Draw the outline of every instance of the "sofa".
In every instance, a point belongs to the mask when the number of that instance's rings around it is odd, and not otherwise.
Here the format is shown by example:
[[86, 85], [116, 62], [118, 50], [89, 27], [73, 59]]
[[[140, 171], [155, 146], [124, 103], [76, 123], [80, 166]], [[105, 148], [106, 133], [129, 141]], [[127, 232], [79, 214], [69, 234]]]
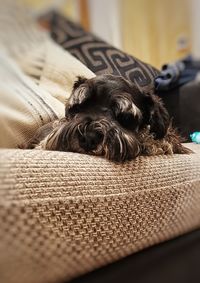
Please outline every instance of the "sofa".
[[[167, 269], [174, 282], [188, 282], [192, 278], [199, 282], [200, 276], [195, 264], [190, 264], [189, 273], [185, 272], [184, 264], [178, 264], [180, 256], [183, 263], [190, 259], [199, 260], [198, 243], [192, 240], [199, 239], [200, 217], [200, 146], [193, 143], [186, 144], [194, 153], [187, 155], [161, 155], [148, 157], [142, 156], [123, 164], [113, 163], [103, 158], [76, 153], [18, 149], [19, 144], [28, 140], [37, 128], [43, 124], [61, 117], [64, 112], [64, 103], [69, 96], [76, 76], [81, 74], [89, 78], [95, 76], [97, 71], [76, 58], [50, 37], [51, 31], [42, 30], [26, 9], [15, 3], [11, 5], [10, 0], [3, 4], [0, 11], [1, 29], [0, 33], [1, 59], [0, 73], [2, 78], [0, 85], [1, 99], [0, 114], [2, 123], [0, 141], [0, 276], [1, 283], [107, 282], [159, 282], [167, 282]], [[127, 57], [135, 67], [129, 79], [137, 85], [142, 91], [153, 92], [153, 81], [159, 71], [152, 67], [133, 57]], [[70, 25], [71, 34], [77, 34]], [[123, 76], [131, 74], [127, 69]], [[196, 277], [192, 277], [192, 272], [196, 272]]]

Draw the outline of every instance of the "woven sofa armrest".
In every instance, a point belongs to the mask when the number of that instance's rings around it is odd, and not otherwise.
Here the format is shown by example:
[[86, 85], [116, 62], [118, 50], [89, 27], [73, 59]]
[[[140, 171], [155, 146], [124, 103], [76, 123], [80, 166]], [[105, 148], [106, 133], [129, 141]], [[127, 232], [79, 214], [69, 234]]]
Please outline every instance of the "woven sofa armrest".
[[73, 153], [27, 150], [0, 150], [0, 266], [1, 282], [10, 283], [33, 283], [60, 282], [70, 279], [152, 245], [177, 236], [200, 226], [200, 154], [199, 147], [192, 146], [196, 153], [187, 155], [140, 157], [135, 160], [121, 165], [113, 163], [101, 158]]

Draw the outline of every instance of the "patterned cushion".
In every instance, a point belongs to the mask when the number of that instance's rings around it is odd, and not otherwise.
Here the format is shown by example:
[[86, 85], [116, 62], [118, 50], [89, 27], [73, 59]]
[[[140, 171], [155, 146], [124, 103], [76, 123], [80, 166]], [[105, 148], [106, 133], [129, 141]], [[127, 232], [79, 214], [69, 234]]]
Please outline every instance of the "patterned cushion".
[[69, 20], [57, 13], [52, 13], [47, 17], [49, 22], [52, 38], [63, 47], [76, 57], [82, 62], [92, 71], [96, 74], [109, 73], [116, 75], [120, 75], [136, 84], [140, 90], [147, 91], [151, 91], [154, 87], [154, 79], [158, 74], [160, 72], [150, 65], [143, 62], [134, 57], [127, 54], [115, 48], [109, 44], [103, 41], [97, 37], [83, 30], [83, 28], [73, 23]]

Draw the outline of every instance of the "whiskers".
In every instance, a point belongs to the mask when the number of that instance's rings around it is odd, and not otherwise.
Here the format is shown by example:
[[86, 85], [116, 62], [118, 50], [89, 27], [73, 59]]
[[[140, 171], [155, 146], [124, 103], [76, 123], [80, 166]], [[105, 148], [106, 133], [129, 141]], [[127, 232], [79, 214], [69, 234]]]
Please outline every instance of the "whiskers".
[[[191, 153], [181, 143], [180, 137], [177, 134], [173, 129], [169, 127], [166, 137], [160, 140], [154, 138], [154, 135], [150, 132], [148, 128], [142, 130], [136, 133], [126, 130], [115, 122], [104, 119], [100, 119], [97, 121], [92, 121], [89, 119], [73, 119], [71, 120], [63, 119], [53, 123], [51, 130], [40, 142], [35, 144], [36, 139], [33, 140], [36, 149], [64, 151], [68, 151], [105, 157], [106, 159], [118, 162], [122, 162], [133, 159], [139, 155], [154, 155], [180, 153]], [[87, 147], [89, 143], [92, 147]]]
[[[112, 122], [105, 119], [101, 119], [97, 121], [83, 120], [75, 119], [77, 120], [69, 120], [63, 119], [56, 123], [51, 131], [36, 147], [36, 149], [55, 150], [65, 151], [69, 151], [81, 153], [85, 153], [99, 156], [103, 156], [109, 160], [122, 161], [136, 157], [140, 152], [138, 143], [134, 136], [124, 132], [119, 126]], [[97, 141], [96, 147], [86, 151], [81, 145], [80, 141], [81, 137], [87, 139], [91, 133], [96, 133], [102, 137], [98, 143]]]

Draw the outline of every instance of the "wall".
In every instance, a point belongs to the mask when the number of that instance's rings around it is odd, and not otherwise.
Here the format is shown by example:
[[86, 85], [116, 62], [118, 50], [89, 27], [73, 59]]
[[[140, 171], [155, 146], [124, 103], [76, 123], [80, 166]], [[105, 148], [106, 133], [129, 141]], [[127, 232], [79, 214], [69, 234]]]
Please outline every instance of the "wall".
[[200, 0], [191, 0], [190, 5], [191, 18], [192, 32], [192, 52], [196, 58], [197, 57], [200, 58]]
[[53, 10], [53, 9], [61, 11], [62, 13], [70, 18], [75, 21], [79, 22], [80, 20], [80, 2], [85, 1], [83, 0], [12, 0], [14, 1], [18, 1], [23, 3], [27, 5], [31, 8], [33, 12], [36, 16], [41, 15]]
[[128, 52], [158, 67], [165, 63], [185, 56], [191, 49], [191, 44], [190, 40], [191, 36], [189, 5], [190, 1], [186, 0], [121, 0], [122, 12], [122, 23], [123, 49]]
[[[196, 16], [193, 27], [196, 25], [196, 32], [194, 36], [191, 29], [191, 16], [193, 17], [191, 10], [192, 2], [198, 2], [194, 8], [196, 15], [198, 15], [200, 8], [200, 0], [115, 0], [88, 0], [89, 5], [90, 25], [91, 31], [95, 33], [108, 42], [141, 59], [159, 68], [165, 63], [182, 58], [193, 50], [191, 39], [197, 38], [198, 28], [200, 25], [200, 17]], [[195, 50], [200, 50], [199, 46], [200, 42], [196, 39]]]
[[119, 8], [120, 0], [88, 0], [89, 7], [90, 23], [90, 28], [92, 32], [96, 34], [103, 39], [119, 48], [121, 48], [121, 19], [120, 12]]

